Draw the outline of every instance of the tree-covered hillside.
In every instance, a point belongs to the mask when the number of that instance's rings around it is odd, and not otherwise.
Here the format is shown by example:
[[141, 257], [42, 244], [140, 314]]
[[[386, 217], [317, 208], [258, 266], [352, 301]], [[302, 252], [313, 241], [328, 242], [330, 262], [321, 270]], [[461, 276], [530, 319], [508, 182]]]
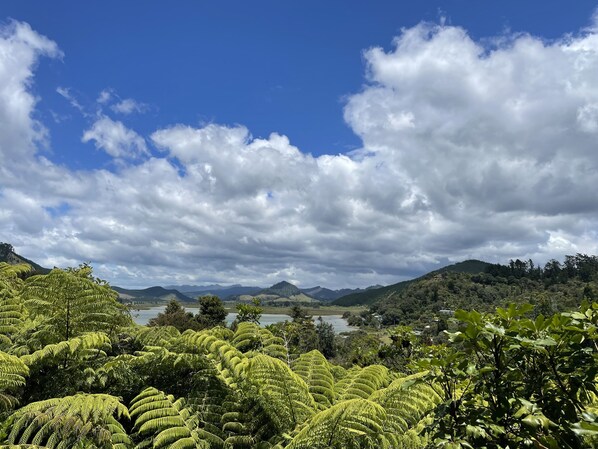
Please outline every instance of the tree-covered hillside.
[[370, 305], [396, 295], [404, 290], [411, 284], [445, 272], [468, 273], [480, 273], [484, 272], [490, 264], [477, 260], [468, 260], [462, 262], [450, 265], [434, 271], [418, 278], [401, 282], [384, 287], [368, 289], [364, 291], [347, 295], [339, 298], [332, 303], [335, 305], [343, 306]]
[[399, 289], [388, 290], [386, 296], [378, 297], [370, 310], [379, 316], [383, 325], [407, 324], [412, 325], [430, 325], [432, 321], [442, 319], [459, 308], [469, 310], [473, 309], [484, 312], [490, 312], [499, 307], [503, 307], [510, 303], [529, 303], [536, 306], [536, 313], [542, 313], [547, 316], [560, 311], [570, 310], [579, 306], [584, 298], [593, 301], [598, 300], [598, 260], [595, 256], [578, 255], [566, 257], [563, 263], [553, 260], [547, 263], [545, 267], [539, 267], [532, 262], [512, 261], [507, 265], [493, 264], [485, 264], [485, 272], [474, 274], [449, 270], [435, 272], [413, 281]]

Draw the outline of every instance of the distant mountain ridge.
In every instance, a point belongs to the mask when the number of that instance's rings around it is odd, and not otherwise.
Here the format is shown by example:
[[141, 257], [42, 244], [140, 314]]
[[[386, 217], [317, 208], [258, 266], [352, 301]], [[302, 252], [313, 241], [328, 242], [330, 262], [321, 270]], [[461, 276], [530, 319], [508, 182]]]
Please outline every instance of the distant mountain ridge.
[[143, 289], [127, 289], [115, 286], [111, 288], [118, 293], [121, 300], [127, 301], [146, 302], [166, 302], [173, 299], [186, 303], [191, 302], [195, 302], [195, 299], [183, 294], [177, 290], [173, 289], [168, 289], [158, 286], [151, 287]]
[[449, 265], [421, 276], [417, 278], [378, 288], [368, 289], [362, 292], [354, 293], [341, 297], [333, 301], [332, 304], [342, 306], [369, 305], [393, 295], [399, 293], [405, 289], [411, 284], [420, 280], [447, 272], [465, 273], [474, 274], [482, 273], [492, 264], [482, 261], [473, 259]]
[[[319, 300], [329, 302], [333, 301], [341, 297], [354, 293], [358, 293], [367, 290], [359, 288], [355, 289], [344, 288], [342, 289], [334, 290], [319, 286], [314, 287], [301, 289], [302, 292]], [[373, 288], [379, 287], [378, 285]]]

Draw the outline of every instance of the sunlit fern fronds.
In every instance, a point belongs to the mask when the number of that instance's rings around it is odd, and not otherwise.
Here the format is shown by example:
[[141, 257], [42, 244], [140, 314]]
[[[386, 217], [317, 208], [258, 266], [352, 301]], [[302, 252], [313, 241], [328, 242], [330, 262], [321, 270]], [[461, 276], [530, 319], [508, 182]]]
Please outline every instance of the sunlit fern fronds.
[[114, 396], [99, 394], [78, 394], [76, 395], [31, 403], [12, 414], [4, 424], [4, 433], [8, 435], [5, 442], [11, 444], [27, 444], [40, 445], [50, 448], [89, 447], [123, 449], [131, 447], [131, 441], [117, 419], [129, 417], [128, 409]]
[[0, 280], [0, 347], [8, 347], [13, 343], [14, 335], [18, 333], [22, 328], [24, 320], [24, 308], [17, 292], [10, 287], [7, 283]]
[[376, 391], [387, 386], [389, 382], [389, 372], [386, 367], [379, 365], [371, 365], [364, 368], [354, 367], [347, 371], [346, 376], [335, 384], [336, 402], [358, 398], [367, 399]]
[[54, 269], [47, 275], [32, 276], [25, 281], [22, 294], [27, 309], [32, 317], [42, 319], [47, 331], [53, 331], [54, 341], [66, 340], [84, 333], [96, 331], [115, 332], [117, 328], [131, 324], [130, 316], [126, 307], [117, 302], [117, 294], [107, 286], [89, 278], [80, 276], [75, 273], [58, 269]]
[[312, 395], [317, 403], [323, 408], [327, 408], [331, 406], [334, 401], [335, 396], [334, 387], [334, 378], [330, 369], [330, 364], [322, 354], [316, 350], [303, 354], [293, 362], [292, 367], [293, 371], [299, 375], [307, 384]]
[[313, 415], [317, 407], [315, 402], [309, 391], [309, 387], [302, 378], [291, 370], [286, 363], [266, 355], [257, 355], [250, 359], [247, 371], [247, 381], [256, 389], [258, 401], [276, 427], [281, 432], [288, 432], [303, 423]]
[[427, 383], [420, 381], [426, 373], [419, 373], [394, 380], [388, 387], [377, 391], [371, 395], [370, 400], [379, 404], [385, 409], [388, 417], [384, 425], [384, 433], [394, 448], [415, 448], [424, 447], [426, 442], [426, 435], [421, 435], [427, 424], [431, 414], [441, 401], [441, 397], [434, 387]]
[[168, 347], [180, 337], [181, 333], [173, 326], [139, 326], [128, 329], [135, 340], [137, 342], [144, 346], [157, 346]]
[[31, 273], [33, 269], [30, 265], [26, 263], [14, 264], [9, 264], [5, 262], [0, 262], [0, 279], [4, 280], [11, 283], [14, 288], [20, 285], [19, 281], [21, 276]]
[[287, 352], [282, 338], [274, 336], [270, 331], [255, 324], [250, 322], [240, 322], [233, 336], [232, 344], [242, 352], [257, 351], [282, 360], [287, 360]]
[[0, 347], [6, 348], [12, 344], [14, 334], [18, 333], [22, 327], [24, 318], [24, 308], [21, 300], [19, 296], [19, 291], [23, 282], [18, 276], [31, 272], [31, 267], [27, 264], [10, 265], [4, 262], [0, 262]]
[[330, 368], [330, 370], [334, 378], [334, 381], [337, 382], [347, 376], [347, 374], [348, 370], [338, 365], [329, 364]]
[[[141, 441], [137, 447], [152, 447], [156, 449], [165, 448], [180, 449], [203, 448], [208, 449], [210, 445], [204, 431], [199, 428], [199, 422], [196, 416], [186, 407], [183, 399], [176, 400], [172, 395], [168, 395], [150, 386], [132, 400], [130, 407], [131, 418], [135, 418], [134, 429], [136, 433], [135, 438]], [[208, 437], [218, 439], [213, 434]]]
[[59, 362], [62, 363], [70, 358], [75, 357], [81, 360], [85, 360], [91, 358], [95, 358], [106, 355], [105, 351], [110, 349], [111, 342], [108, 336], [101, 332], [93, 332], [54, 344], [45, 345], [42, 349], [20, 357], [26, 365], [33, 367], [43, 364], [51, 364]]
[[228, 342], [218, 338], [206, 331], [200, 332], [185, 332], [181, 338], [188, 352], [198, 352], [206, 355], [210, 361], [211, 360], [221, 379], [229, 386], [234, 389], [237, 388], [238, 383], [243, 381], [248, 362], [247, 357], [240, 351]]
[[[213, 366], [209, 365], [202, 368], [193, 376], [193, 386], [187, 397], [187, 404], [190, 409], [198, 415], [202, 423], [203, 429], [222, 440], [231, 435], [223, 430], [223, 425], [222, 418], [224, 414], [232, 410], [237, 410], [237, 406], [241, 400], [238, 394], [224, 383]], [[212, 449], [219, 447], [216, 443], [212, 441]]]
[[213, 336], [222, 340], [230, 341], [232, 340], [234, 336], [234, 332], [230, 329], [225, 327], [219, 326], [206, 330], [209, 334]]
[[15, 391], [24, 386], [26, 382], [25, 377], [29, 374], [29, 370], [25, 363], [17, 357], [0, 351], [0, 411], [10, 410], [12, 408], [17, 404], [17, 400], [13, 395]]
[[390, 447], [388, 443], [383, 436], [383, 427], [387, 416], [383, 407], [371, 401], [363, 399], [352, 399], [337, 404], [328, 409], [322, 411], [311, 418], [286, 447], [286, 449], [382, 449]]

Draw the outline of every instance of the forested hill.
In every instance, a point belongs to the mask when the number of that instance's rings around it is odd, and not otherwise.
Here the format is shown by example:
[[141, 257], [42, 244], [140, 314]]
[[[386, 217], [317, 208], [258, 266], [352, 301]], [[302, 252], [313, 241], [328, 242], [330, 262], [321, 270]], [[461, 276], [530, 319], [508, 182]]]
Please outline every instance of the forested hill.
[[371, 305], [371, 312], [379, 315], [383, 325], [403, 324], [416, 325], [425, 325], [459, 309], [476, 310], [480, 312], [490, 312], [509, 303], [529, 303], [535, 306], [534, 313], [549, 316], [558, 312], [575, 309], [583, 300], [596, 301], [598, 297], [598, 258], [579, 254], [575, 256], [566, 256], [564, 263], [552, 259], [543, 267], [537, 266], [531, 261], [511, 261], [508, 265], [488, 264], [485, 272], [474, 274], [449, 270], [434, 273], [413, 281], [399, 290], [389, 291], [386, 296], [377, 298], [375, 303]]
[[379, 288], [370, 289], [360, 292], [347, 295], [337, 299], [331, 304], [343, 306], [366, 305], [370, 305], [398, 294], [404, 290], [414, 282], [420, 281], [439, 274], [447, 272], [466, 273], [475, 274], [484, 272], [492, 264], [477, 260], [468, 260], [462, 262], [450, 265], [434, 271], [415, 279], [405, 281]]
[[0, 242], [0, 262], [5, 262], [12, 265], [23, 263], [29, 264], [33, 269], [35, 274], [46, 274], [50, 272], [51, 269], [45, 268], [34, 262], [16, 253], [15, 252], [12, 244]]

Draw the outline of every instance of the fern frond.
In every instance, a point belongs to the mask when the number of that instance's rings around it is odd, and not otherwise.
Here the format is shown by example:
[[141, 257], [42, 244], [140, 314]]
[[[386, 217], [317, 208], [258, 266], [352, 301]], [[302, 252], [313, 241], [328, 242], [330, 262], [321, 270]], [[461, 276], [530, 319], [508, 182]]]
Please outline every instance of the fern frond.
[[299, 375], [307, 384], [310, 392], [318, 404], [323, 408], [327, 408], [331, 406], [334, 401], [335, 396], [334, 387], [334, 378], [330, 369], [330, 364], [322, 354], [317, 349], [302, 355], [292, 363], [292, 370]]
[[134, 428], [139, 436], [146, 442], [151, 442], [154, 449], [166, 447], [183, 449], [190, 448], [209, 448], [209, 443], [201, 437], [197, 421], [186, 407], [183, 399], [175, 400], [172, 395], [168, 395], [150, 386], [131, 401], [130, 414], [135, 420]]
[[282, 360], [287, 360], [287, 352], [282, 338], [274, 336], [270, 331], [252, 322], [240, 322], [233, 336], [232, 343], [238, 350], [245, 353], [251, 351], [257, 351]]
[[81, 359], [91, 356], [97, 356], [98, 354], [110, 349], [111, 342], [109, 338], [106, 334], [99, 332], [90, 333], [54, 344], [47, 345], [32, 354], [21, 356], [21, 360], [28, 366], [33, 366], [58, 359], [61, 361], [67, 356], [79, 355]]
[[0, 411], [4, 410], [8, 410], [14, 407], [17, 403], [17, 399], [12, 395], [15, 390], [25, 385], [25, 378], [29, 373], [28, 367], [17, 357], [0, 351]]
[[136, 341], [144, 346], [157, 346], [169, 348], [171, 344], [179, 338], [181, 334], [174, 326], [138, 326], [137, 327], [131, 328], [130, 331]]
[[79, 394], [77, 395], [31, 403], [12, 414], [4, 425], [4, 431], [8, 433], [7, 443], [23, 445], [29, 444], [44, 446], [49, 448], [68, 447], [74, 447], [81, 443], [85, 447], [117, 447], [121, 449], [130, 447], [132, 443], [117, 418], [128, 418], [129, 414], [127, 408], [115, 397], [108, 395], [93, 395]]
[[387, 441], [383, 437], [382, 429], [387, 416], [383, 407], [371, 401], [363, 399], [352, 399], [337, 404], [326, 410], [320, 412], [311, 419], [286, 447], [286, 449], [327, 449], [332, 448], [339, 449], [384, 448], [389, 446]]
[[208, 332], [203, 331], [201, 332], [185, 332], [182, 337], [186, 349], [191, 352], [199, 352], [205, 354], [212, 362], [220, 377], [226, 384], [232, 388], [237, 388], [238, 383], [243, 381], [248, 362], [247, 357], [236, 348], [228, 342], [220, 339]]
[[384, 433], [393, 444], [393, 448], [406, 446], [409, 441], [411, 445], [415, 444], [424, 446], [425, 437], [420, 437], [420, 433], [425, 427], [425, 421], [442, 399], [433, 386], [421, 381], [426, 373], [419, 373], [397, 379], [390, 384], [387, 388], [375, 391], [369, 399], [385, 408], [388, 417], [384, 426]]
[[114, 330], [120, 326], [127, 326], [132, 324], [128, 309], [123, 305], [117, 302], [117, 294], [106, 285], [96, 282], [94, 279], [78, 275], [74, 272], [55, 269], [48, 274], [33, 276], [25, 281], [22, 296], [25, 306], [32, 317], [40, 319], [48, 330], [54, 332], [53, 341], [67, 340], [87, 332]]
[[266, 355], [257, 355], [250, 360], [247, 372], [247, 381], [256, 388], [259, 402], [279, 431], [283, 432], [292, 430], [298, 425], [303, 423], [315, 413], [316, 404], [309, 391], [309, 387], [301, 377], [295, 373], [282, 361]]
[[339, 402], [347, 400], [360, 398], [365, 399], [369, 398], [375, 391], [387, 386], [390, 380], [388, 368], [380, 365], [371, 365], [364, 368], [354, 367], [347, 371], [346, 376], [335, 384], [336, 401]]

